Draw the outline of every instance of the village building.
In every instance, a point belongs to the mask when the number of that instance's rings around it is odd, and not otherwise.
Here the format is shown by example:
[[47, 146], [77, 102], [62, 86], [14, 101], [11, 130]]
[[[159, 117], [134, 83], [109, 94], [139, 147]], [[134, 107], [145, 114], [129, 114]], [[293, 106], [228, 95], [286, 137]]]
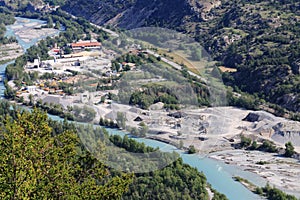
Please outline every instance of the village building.
[[101, 43], [96, 41], [80, 41], [78, 42], [73, 43], [72, 42], [71, 47], [73, 51], [78, 51], [88, 49], [100, 49], [101, 47]]
[[26, 89], [29, 93], [36, 91], [36, 86], [27, 86]]

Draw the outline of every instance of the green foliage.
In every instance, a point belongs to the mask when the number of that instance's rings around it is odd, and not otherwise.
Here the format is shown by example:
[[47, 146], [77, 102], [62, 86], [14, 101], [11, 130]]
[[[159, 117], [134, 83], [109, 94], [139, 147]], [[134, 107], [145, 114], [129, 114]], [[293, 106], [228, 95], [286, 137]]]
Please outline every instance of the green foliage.
[[69, 111], [64, 110], [61, 104], [56, 104], [50, 103], [49, 105], [46, 101], [44, 104], [41, 100], [38, 100], [35, 105], [38, 108], [43, 109], [41, 110], [45, 111], [50, 114], [62, 117], [63, 118], [67, 118], [69, 120], [74, 120], [74, 115]]
[[130, 98], [129, 104], [132, 105], [137, 105], [142, 108], [144, 109], [148, 109], [149, 106], [154, 103], [154, 98], [149, 95], [148, 95], [143, 92], [136, 92], [132, 93], [132, 94]]
[[246, 148], [250, 146], [252, 141], [251, 138], [247, 138], [246, 136], [242, 135], [241, 136], [241, 143], [240, 144], [242, 148]]
[[[163, 169], [152, 172], [141, 174], [137, 174], [135, 178], [133, 183], [131, 184], [128, 192], [124, 194], [123, 198], [124, 200], [131, 199], [168, 199], [172, 200], [181, 199], [208, 199], [208, 194], [205, 187], [207, 186], [206, 180], [204, 175], [200, 173], [195, 169], [185, 164], [183, 164], [182, 159], [178, 159], [178, 160]], [[227, 199], [224, 196], [218, 199]], [[219, 196], [218, 193], [215, 194]]]
[[130, 99], [129, 103], [132, 105], [137, 105], [144, 109], [148, 109], [148, 107], [154, 103], [161, 102], [165, 104], [165, 107], [169, 107], [172, 108], [179, 103], [177, 97], [173, 93], [172, 89], [167, 86], [157, 84], [153, 84], [151, 85], [145, 86], [145, 90], [142, 92], [137, 91], [132, 93]]
[[[3, 13], [1, 11], [0, 15], [0, 24], [9, 25], [13, 24], [15, 22], [15, 18], [14, 18], [13, 14]], [[0, 9], [1, 10], [1, 6]]]
[[114, 121], [112, 120], [105, 119], [102, 117], [100, 117], [99, 124], [101, 126], [103, 126], [113, 128], [118, 128], [118, 124], [114, 123]]
[[4, 94], [5, 98], [10, 99], [14, 99], [16, 96], [16, 92], [10, 87], [6, 81], [5, 80], [5, 84], [4, 84], [6, 88], [4, 92]]
[[188, 150], [188, 154], [193, 154], [197, 152], [196, 147], [195, 149], [194, 145], [190, 145]]
[[[289, 2], [285, 1], [281, 3], [281, 6], [277, 6], [275, 2], [263, 1], [254, 5], [253, 9], [248, 10], [242, 9], [249, 5], [247, 1], [243, 6], [244, 1], [229, 2], [224, 8], [227, 12], [220, 21], [211, 37], [216, 37], [217, 41], [218, 35], [223, 34], [230, 37], [234, 34], [227, 33], [228, 29], [244, 31], [246, 35], [241, 35], [241, 39], [235, 41], [226, 48], [221, 43], [214, 47], [213, 54], [217, 54], [224, 63], [225, 66], [237, 68], [238, 72], [230, 75], [230, 79], [225, 80], [227, 84], [236, 85], [242, 90], [253, 94], [256, 93], [267, 101], [278, 104], [289, 110], [296, 111], [299, 106], [299, 101], [288, 102], [282, 96], [293, 96], [299, 94], [299, 88], [292, 86], [299, 85], [299, 75], [294, 69], [299, 57], [299, 44], [300, 40], [299, 29], [299, 22], [293, 23], [291, 18], [298, 17], [299, 13], [292, 7], [297, 6], [297, 2]], [[273, 20], [277, 17], [281, 18], [276, 22], [268, 22], [268, 20]], [[257, 29], [253, 29], [258, 23], [258, 21], [263, 21]], [[240, 24], [234, 24], [239, 20]], [[276, 26], [277, 22], [281, 26]], [[210, 37], [207, 35], [203, 37]], [[260, 8], [263, 3], [264, 5]]]
[[196, 61], [200, 61], [202, 57], [202, 53], [200, 49], [192, 49], [192, 51], [191, 55], [192, 59]]
[[252, 141], [252, 139], [244, 136], [245, 135], [241, 135], [241, 140], [240, 144], [239, 144], [241, 148], [246, 148], [248, 150], [257, 150], [272, 153], [278, 153], [278, 149], [274, 143], [274, 142], [268, 140], [264, 140], [262, 144], [258, 145], [256, 141]]
[[258, 161], [260, 162], [256, 162], [256, 164], [261, 165], [269, 164], [269, 162], [265, 161]]
[[116, 119], [118, 127], [122, 129], [126, 129], [126, 121], [127, 121], [125, 113], [121, 112], [117, 112], [117, 117]]
[[287, 142], [285, 145], [286, 149], [285, 150], [284, 156], [288, 157], [292, 157], [295, 152], [294, 149], [294, 147], [291, 142]]
[[143, 122], [140, 123], [139, 132], [139, 137], [145, 137], [149, 130], [149, 127]]
[[259, 187], [257, 187], [255, 191], [255, 193], [262, 196], [263, 194], [263, 189]]
[[130, 152], [137, 153], [147, 153], [151, 152], [158, 151], [158, 148], [154, 148], [146, 146], [144, 143], [139, 143], [134, 140], [129, 138], [127, 135], [122, 138], [121, 136], [115, 135], [111, 135], [109, 138], [110, 141], [117, 146], [125, 149]]
[[253, 141], [250, 147], [249, 146], [249, 150], [256, 150], [259, 146], [256, 141]]
[[274, 187], [271, 187], [268, 183], [265, 187], [261, 188], [257, 187], [255, 192], [260, 195], [265, 197], [269, 200], [297, 200], [297, 198], [295, 196], [287, 194], [280, 190]]
[[213, 200], [226, 200], [227, 198], [225, 195], [218, 192], [214, 190], [213, 189], [214, 195], [212, 199]]
[[273, 153], [277, 153], [278, 151], [278, 150], [275, 145], [272, 141], [265, 140], [263, 143], [258, 149], [262, 151]]
[[25, 111], [21, 112], [15, 112], [14, 117], [6, 116], [5, 120], [1, 122], [0, 159], [1, 164], [0, 167], [0, 193], [1, 199], [37, 199], [44, 198], [48, 199], [52, 198], [59, 199], [120, 199], [131, 181], [131, 175], [120, 174], [120, 176], [111, 175], [105, 166], [98, 161], [81, 147], [78, 138], [74, 132], [67, 130], [60, 132], [55, 136], [51, 136], [52, 130], [46, 114], [34, 109], [31, 113]]
[[6, 31], [6, 25], [10, 25], [14, 23], [15, 21], [14, 15], [13, 15], [11, 11], [4, 7], [0, 7], [0, 44], [5, 44], [12, 43], [17, 41], [15, 37], [6, 37], [4, 36]]
[[73, 107], [73, 111], [75, 119], [75, 121], [82, 122], [90, 122], [94, 120], [96, 115], [96, 111], [91, 107], [84, 105], [83, 107], [75, 106]]
[[53, 28], [53, 21], [51, 15], [49, 18], [48, 16], [47, 22], [47, 26], [45, 27], [49, 28]]
[[257, 110], [259, 105], [261, 104], [260, 100], [259, 100], [252, 95], [246, 94], [248, 93], [243, 93], [239, 92], [240, 94], [240, 96], [235, 96], [232, 92], [228, 92], [227, 94], [228, 102], [229, 100], [229, 105], [234, 106], [240, 107], [253, 110]]

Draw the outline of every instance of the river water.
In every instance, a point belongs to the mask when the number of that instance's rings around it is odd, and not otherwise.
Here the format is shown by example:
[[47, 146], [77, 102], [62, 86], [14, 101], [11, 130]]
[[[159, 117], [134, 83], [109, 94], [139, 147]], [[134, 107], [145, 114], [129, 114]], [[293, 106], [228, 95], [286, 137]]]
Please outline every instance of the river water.
[[[207, 181], [211, 184], [213, 188], [220, 192], [224, 194], [231, 200], [254, 200], [261, 199], [258, 195], [254, 194], [247, 189], [241, 184], [237, 182], [232, 179], [233, 176], [239, 176], [244, 178], [260, 186], [264, 186], [266, 182], [256, 174], [250, 172], [246, 172], [236, 166], [228, 165], [220, 161], [215, 160], [195, 154], [191, 155], [186, 154], [172, 146], [155, 140], [138, 138], [132, 138], [139, 142], [143, 142], [147, 145], [153, 147], [159, 147], [161, 151], [167, 152], [174, 151], [180, 154], [184, 162], [204, 173], [207, 178]], [[17, 18], [17, 22], [13, 26], [17, 25], [24, 26], [28, 24], [36, 22], [40, 24], [46, 23], [44, 21], [29, 19], [21, 18]], [[26, 42], [22, 40], [17, 36], [18, 41], [25, 51], [31, 46], [41, 39], [42, 39], [46, 36], [36, 38], [30, 42]], [[114, 129], [108, 129], [107, 129], [110, 134], [115, 134], [123, 136], [127, 133]], [[15, 36], [15, 33], [11, 26], [7, 26], [6, 36]], [[0, 66], [0, 73], [2, 76], [5, 72], [5, 69], [7, 65], [14, 62], [11, 62]], [[0, 96], [3, 97], [4, 91], [4, 87], [3, 82], [0, 82]], [[49, 115], [49, 117], [55, 120], [63, 120], [63, 119], [53, 115]]]

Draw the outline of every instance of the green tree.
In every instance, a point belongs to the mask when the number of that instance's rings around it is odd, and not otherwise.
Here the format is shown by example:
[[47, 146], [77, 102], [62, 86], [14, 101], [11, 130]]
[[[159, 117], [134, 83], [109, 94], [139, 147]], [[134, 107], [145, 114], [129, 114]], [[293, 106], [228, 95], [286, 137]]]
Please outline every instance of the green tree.
[[188, 154], [193, 154], [197, 152], [195, 147], [193, 146], [195, 145], [190, 145], [188, 150]]
[[[51, 137], [52, 128], [49, 124], [47, 114], [35, 109], [31, 112], [17, 112], [15, 118], [7, 116], [2, 124], [0, 132], [0, 199], [120, 199], [131, 181], [131, 175], [120, 174], [119, 176], [112, 176], [102, 163], [98, 161], [90, 154], [83, 149], [76, 134], [69, 130]], [[100, 146], [99, 144], [99, 152], [102, 152]]]
[[125, 129], [126, 127], [126, 119], [127, 121], [125, 113], [119, 112], [117, 112], [117, 116], [116, 120], [117, 124], [120, 129]]
[[251, 138], [248, 138], [243, 135], [241, 135], [241, 145], [242, 149], [244, 147], [249, 147], [250, 146], [252, 141]]
[[274, 153], [278, 152], [278, 148], [277, 150], [275, 143], [274, 145], [274, 142], [266, 140], [265, 140], [262, 145], [258, 148], [259, 150], [267, 152]]
[[55, 23], [55, 27], [53, 28], [57, 29], [60, 29], [61, 25], [60, 25], [59, 21], [56, 21]]
[[200, 61], [202, 57], [202, 55], [201, 50], [197, 49], [193, 49], [195, 50], [192, 50], [191, 56], [193, 60], [198, 61]]
[[53, 22], [52, 17], [48, 17], [47, 22], [47, 28], [53, 28]]
[[142, 137], [145, 137], [149, 130], [148, 126], [143, 122], [140, 123], [140, 127], [139, 131], [140, 135], [138, 136]]
[[184, 143], [181, 139], [179, 143], [179, 147], [181, 150], [184, 146]]
[[258, 147], [258, 145], [256, 141], [253, 141], [250, 147], [248, 148], [251, 150], [256, 150]]
[[286, 149], [285, 150], [284, 156], [289, 157], [293, 156], [294, 152], [295, 154], [294, 147], [291, 142], [287, 142], [285, 145]]
[[29, 105], [32, 106], [34, 105], [34, 98], [32, 94], [29, 94], [28, 99], [29, 97]]

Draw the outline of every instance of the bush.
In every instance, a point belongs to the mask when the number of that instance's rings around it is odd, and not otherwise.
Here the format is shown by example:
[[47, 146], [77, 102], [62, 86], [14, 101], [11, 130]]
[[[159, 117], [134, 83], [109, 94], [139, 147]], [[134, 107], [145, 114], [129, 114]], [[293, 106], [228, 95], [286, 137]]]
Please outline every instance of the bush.
[[196, 153], [196, 147], [195, 149], [194, 145], [190, 145], [189, 147], [188, 154], [192, 154]]
[[272, 153], [277, 153], [278, 151], [278, 150], [274, 144], [273, 142], [266, 140], [265, 140], [261, 146], [260, 145], [259, 150]]
[[256, 141], [253, 141], [250, 147], [249, 146], [249, 150], [256, 150], [258, 147], [258, 145]]
[[241, 148], [245, 148], [250, 146], [252, 141], [251, 138], [248, 138], [243, 135], [241, 135]]
[[294, 153], [295, 153], [294, 148], [291, 142], [289, 142], [285, 144], [286, 149], [285, 150], [284, 156], [287, 157], [292, 157]]

